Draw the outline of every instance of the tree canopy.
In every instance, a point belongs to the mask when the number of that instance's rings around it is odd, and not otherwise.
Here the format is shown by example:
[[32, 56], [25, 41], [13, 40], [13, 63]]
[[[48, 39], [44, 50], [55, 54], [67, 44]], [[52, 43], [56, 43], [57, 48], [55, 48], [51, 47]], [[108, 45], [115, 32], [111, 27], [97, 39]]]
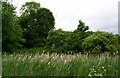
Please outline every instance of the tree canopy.
[[19, 44], [25, 41], [24, 40], [22, 37], [22, 30], [18, 24], [18, 20], [16, 15], [15, 8], [14, 6], [6, 2], [2, 2], [2, 45], [3, 51], [10, 51], [14, 50], [14, 49], [19, 47], [23, 45]]
[[45, 40], [47, 37], [49, 31], [54, 28], [55, 22], [54, 16], [53, 15], [51, 11], [46, 8], [42, 8], [40, 7], [40, 3], [32, 2], [27, 2], [22, 6], [21, 10], [22, 14], [19, 19], [19, 22], [23, 31], [23, 35], [26, 40], [25, 45], [24, 43], [25, 47], [29, 48], [30, 47], [37, 47], [44, 46], [45, 42]]
[[2, 12], [2, 39], [3, 51], [5, 51], [10, 52], [22, 47], [23, 48], [34, 48], [36, 47], [49, 48], [49, 51], [53, 52], [62, 53], [72, 52], [76, 53], [79, 52], [86, 53], [84, 52], [91, 53], [98, 53], [111, 52], [111, 53], [120, 51], [119, 46], [120, 48], [120, 35], [117, 34], [115, 35], [111, 33], [99, 31], [95, 32], [91, 31], [87, 31], [89, 30], [89, 26], [85, 26], [87, 25], [81, 20], [79, 20], [79, 23], [77, 27], [74, 31], [65, 31], [61, 29], [55, 29], [54, 24], [55, 26], [55, 19], [52, 12], [49, 9], [41, 7], [40, 3], [38, 3], [33, 1], [31, 2], [27, 2], [24, 4], [22, 6], [20, 10], [21, 11], [21, 15], [18, 17], [15, 10], [16, 9], [13, 5], [8, 2], [2, 2], [2, 11], [0, 11], [1, 14]]
[[86, 31], [90, 28], [84, 24], [86, 23], [83, 23], [80, 19], [79, 24], [76, 30], [72, 32], [63, 31], [62, 29], [55, 30], [51, 30], [48, 35], [47, 40], [48, 45], [52, 47], [51, 48], [54, 50], [52, 51], [56, 50], [60, 52], [68, 52], [66, 51], [71, 52], [83, 52], [82, 45], [83, 39], [87, 37], [89, 35], [85, 33], [87, 32]]

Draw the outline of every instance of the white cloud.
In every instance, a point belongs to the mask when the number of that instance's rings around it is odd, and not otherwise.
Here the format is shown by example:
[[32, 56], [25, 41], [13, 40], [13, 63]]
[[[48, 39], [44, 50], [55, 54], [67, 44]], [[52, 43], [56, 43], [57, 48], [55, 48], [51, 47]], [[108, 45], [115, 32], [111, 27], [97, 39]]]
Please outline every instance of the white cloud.
[[[55, 26], [58, 30], [58, 28], [62, 28], [64, 30], [72, 30], [76, 29], [78, 24], [79, 20], [81, 20], [87, 24], [85, 25], [89, 25], [91, 31], [92, 30], [94, 31], [99, 30], [103, 30], [115, 33], [119, 32], [117, 31], [118, 29], [118, 1], [120, 0], [33, 0], [39, 2], [40, 2], [42, 8], [43, 7], [50, 9], [52, 11], [55, 18], [56, 25]], [[18, 7], [17, 10], [19, 13], [19, 10], [22, 4], [28, 1], [33, 1], [31, 0], [14, 0], [14, 5], [16, 5]]]

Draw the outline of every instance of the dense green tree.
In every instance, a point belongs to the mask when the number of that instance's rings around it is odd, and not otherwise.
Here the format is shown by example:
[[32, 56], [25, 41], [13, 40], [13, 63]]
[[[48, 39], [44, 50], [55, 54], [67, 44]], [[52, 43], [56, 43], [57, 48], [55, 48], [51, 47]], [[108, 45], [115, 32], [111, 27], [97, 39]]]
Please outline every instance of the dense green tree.
[[[89, 36], [88, 32], [86, 35], [86, 33], [89, 28], [89, 27], [85, 25], [85, 23], [80, 20], [79, 19], [79, 23], [77, 29], [73, 32], [78, 36], [75, 38], [78, 38], [77, 41], [74, 42], [77, 42], [76, 47], [76, 49], [80, 52], [84, 51], [83, 50], [82, 43], [84, 39], [88, 36]], [[71, 39], [72, 39], [72, 38], [71, 37]]]
[[86, 23], [84, 23], [80, 20], [79, 19], [79, 24], [77, 28], [77, 31], [81, 32], [85, 32], [90, 28], [84, 24]]
[[65, 48], [66, 46], [67, 51], [74, 52], [75, 53], [76, 52], [80, 52], [81, 50], [81, 46], [80, 45], [81, 43], [79, 33], [74, 32], [70, 32], [66, 37]]
[[65, 46], [66, 42], [65, 42], [67, 34], [68, 33], [62, 30], [63, 29], [59, 29], [57, 30], [53, 30], [49, 31], [49, 32], [46, 42], [47, 40], [47, 46], [51, 48], [51, 51], [55, 52], [59, 52], [59, 53], [67, 51], [66, 47]]
[[71, 32], [61, 30], [63, 29], [55, 30], [51, 30], [49, 33], [48, 38], [47, 36], [47, 41], [48, 45], [52, 47], [53, 50], [54, 48], [54, 52], [56, 50], [58, 52], [66, 52], [64, 51], [69, 52], [74, 52], [74, 53], [78, 52], [82, 52], [83, 51], [82, 47], [82, 43], [83, 39], [84, 39], [88, 36], [92, 34], [92, 32], [89, 33], [88, 31], [86, 35], [86, 31], [89, 29], [87, 25], [86, 27], [85, 25], [80, 19], [78, 27], [75, 31]]
[[24, 40], [23, 38], [22, 40], [22, 30], [18, 24], [18, 20], [16, 15], [15, 8], [13, 5], [6, 2], [2, 2], [2, 47], [3, 51], [12, 51], [17, 48], [23, 45], [19, 44], [25, 41]]
[[47, 39], [48, 33], [49, 31], [54, 28], [55, 20], [53, 15], [51, 11], [46, 8], [42, 8], [40, 7], [40, 3], [32, 2], [27, 2], [22, 6], [21, 10], [22, 16], [21, 14], [20, 18], [19, 22], [20, 20], [20, 24], [21, 26], [23, 31], [23, 35], [26, 40], [25, 45], [24, 43], [25, 47], [29, 48], [30, 47], [37, 47], [41, 46], [40, 47], [44, 46], [45, 42], [46, 37]]
[[109, 52], [114, 53], [112, 52], [117, 52], [118, 40], [118, 38], [114, 35], [111, 33], [98, 31], [97, 32], [90, 36], [84, 39], [83, 46], [83, 48], [85, 52], [94, 53], [100, 53]]
[[37, 12], [37, 11], [40, 7], [40, 3], [38, 3], [33, 1], [31, 2], [26, 2], [23, 6], [22, 4], [21, 10], [21, 14], [26, 16], [27, 15], [31, 14], [35, 12]]

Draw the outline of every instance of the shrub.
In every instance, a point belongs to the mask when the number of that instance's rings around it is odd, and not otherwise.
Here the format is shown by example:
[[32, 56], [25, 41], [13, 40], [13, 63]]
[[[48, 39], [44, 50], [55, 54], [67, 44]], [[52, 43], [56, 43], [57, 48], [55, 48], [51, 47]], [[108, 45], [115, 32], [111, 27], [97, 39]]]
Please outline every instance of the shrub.
[[64, 46], [66, 37], [66, 32], [61, 29], [57, 30], [52, 30], [49, 32], [46, 42], [47, 40], [47, 47], [50, 47], [52, 52], [59, 52], [60, 53], [66, 51], [66, 50]]
[[97, 32], [90, 36], [84, 39], [84, 43], [83, 41], [82, 45], [85, 52], [96, 53], [96, 52], [99, 53], [103, 53], [107, 51], [110, 52], [114, 53], [112, 52], [117, 52], [117, 43], [118, 45], [117, 40], [118, 40], [116, 36], [115, 36], [111, 33], [98, 31]]
[[70, 32], [64, 31], [61, 29], [57, 30], [52, 30], [50, 31], [48, 36], [47, 39], [47, 46], [51, 48], [51, 51], [61, 53], [72, 52], [76, 53], [77, 52], [82, 52], [83, 48], [82, 50], [82, 42], [83, 40], [80, 35], [80, 32]]
[[82, 52], [83, 51], [82, 44], [83, 40], [88, 36], [92, 34], [92, 32], [85, 32], [90, 28], [84, 24], [86, 23], [83, 23], [80, 19], [78, 27], [77, 28], [77, 29], [72, 32], [64, 31], [62, 29], [56, 30], [51, 30], [48, 35], [47, 40], [47, 46], [51, 47], [52, 51], [58, 51], [59, 53], [62, 52], [67, 52], [65, 51], [70, 52], [68, 51], [72, 52], [71, 51], [75, 53], [78, 52]]
[[82, 40], [80, 36], [78, 35], [81, 33], [77, 32], [72, 32], [68, 34], [66, 38], [66, 46], [65, 46], [67, 50], [68, 51], [77, 52], [81, 52], [82, 51], [82, 47], [81, 44]]

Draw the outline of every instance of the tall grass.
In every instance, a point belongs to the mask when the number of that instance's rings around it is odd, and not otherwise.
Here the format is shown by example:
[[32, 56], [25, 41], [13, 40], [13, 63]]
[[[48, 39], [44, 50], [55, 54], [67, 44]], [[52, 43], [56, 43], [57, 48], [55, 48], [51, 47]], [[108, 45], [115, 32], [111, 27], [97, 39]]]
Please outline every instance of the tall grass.
[[91, 56], [93, 55], [88, 56], [88, 55], [77, 54], [71, 55], [73, 54], [58, 54], [54, 53], [50, 54], [49, 53], [45, 54], [40, 54], [38, 53], [34, 54], [30, 54], [26, 53], [28, 54], [4, 54], [3, 57], [3, 76], [91, 76], [117, 76], [118, 74], [118, 57], [117, 55], [113, 57], [114, 56], [104, 55], [104, 54], [100, 56]]

